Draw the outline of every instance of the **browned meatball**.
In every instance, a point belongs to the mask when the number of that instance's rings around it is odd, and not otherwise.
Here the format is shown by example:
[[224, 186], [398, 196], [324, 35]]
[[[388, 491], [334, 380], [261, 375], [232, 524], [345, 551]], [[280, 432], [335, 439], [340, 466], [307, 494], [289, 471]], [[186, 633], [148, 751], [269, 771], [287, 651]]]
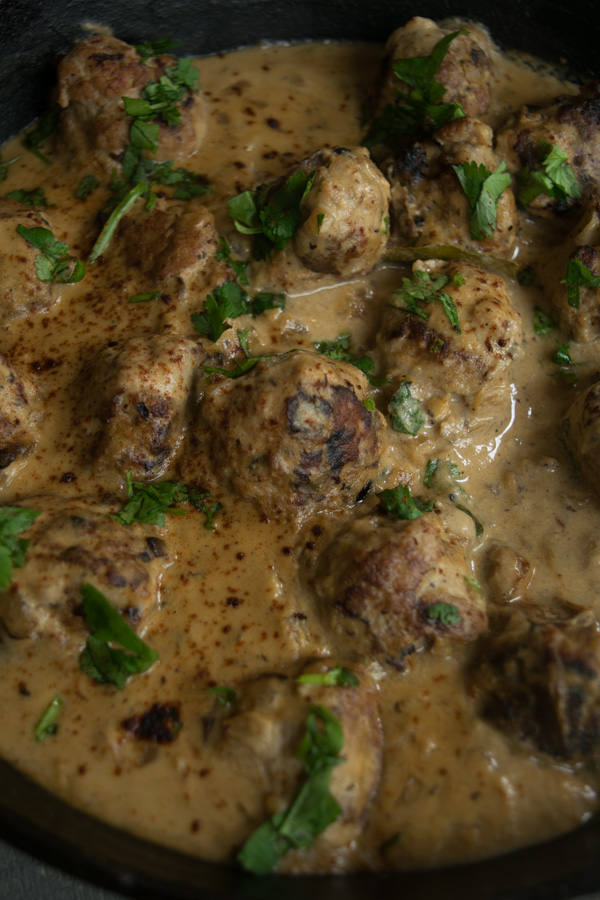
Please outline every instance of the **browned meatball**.
[[[435, 78], [446, 90], [440, 102], [460, 104], [465, 114], [469, 116], [483, 116], [488, 112], [493, 71], [489, 54], [489, 42], [483, 33], [469, 31], [468, 35], [459, 35], [451, 42]], [[396, 60], [415, 57], [429, 56], [442, 37], [458, 30], [460, 26], [442, 29], [429, 19], [415, 16], [407, 24], [393, 32], [386, 43], [386, 57], [384, 63], [384, 79], [380, 96], [377, 103], [377, 110], [381, 111], [396, 98], [396, 91], [409, 92], [409, 87], [393, 74], [393, 64]]]
[[340, 147], [331, 150], [320, 150], [302, 163], [300, 168], [308, 174], [316, 173], [311, 189], [301, 203], [301, 224], [294, 237], [294, 247], [299, 258], [309, 269], [346, 278], [367, 274], [380, 259], [387, 242], [387, 228], [384, 220], [388, 213], [390, 194], [389, 184], [370, 158], [367, 150], [361, 146], [351, 150]]
[[0, 592], [0, 617], [11, 637], [53, 636], [63, 642], [85, 640], [86, 628], [84, 619], [78, 614], [81, 606], [80, 586], [89, 581], [100, 589], [135, 628], [142, 629], [157, 604], [161, 575], [168, 563], [166, 547], [160, 537], [148, 536], [141, 525], [123, 526], [108, 516], [111, 509], [59, 502], [49, 505], [47, 501], [35, 497], [27, 500], [26, 507], [33, 509], [46, 508], [23, 536], [30, 542], [24, 566], [13, 570], [13, 582], [7, 590]]
[[[579, 302], [577, 306], [570, 305], [568, 296], [567, 285], [560, 283], [555, 291], [552, 301], [559, 314], [562, 325], [572, 336], [576, 341], [587, 343], [596, 340], [600, 335], [600, 288], [579, 286]], [[570, 256], [569, 260], [578, 260], [596, 277], [600, 276], [600, 246], [579, 246]]]
[[356, 367], [307, 351], [297, 351], [261, 360], [249, 374], [237, 379], [226, 379], [207, 387], [202, 413], [214, 469], [220, 479], [229, 480], [241, 495], [256, 500], [267, 514], [302, 519], [317, 509], [352, 506], [359, 494], [379, 475], [385, 425], [380, 412], [365, 408], [367, 379]]
[[488, 627], [484, 599], [468, 580], [470, 572], [464, 547], [454, 536], [444, 533], [444, 525], [433, 511], [413, 520], [388, 523], [384, 520], [368, 518], [356, 520], [337, 537], [319, 559], [314, 576], [310, 580], [322, 604], [321, 613], [332, 628], [340, 645], [359, 654], [376, 652], [391, 664], [403, 668], [407, 655], [430, 645], [437, 638], [447, 638], [463, 642], [475, 640]]
[[[540, 169], [540, 143], [557, 145], [568, 157], [579, 183], [584, 198], [594, 193], [600, 181], [600, 100], [599, 81], [581, 87], [579, 94], [560, 97], [546, 107], [525, 107], [497, 134], [497, 152], [506, 161], [510, 172], [518, 172], [525, 167]], [[554, 200], [541, 194], [530, 206], [539, 211], [548, 208], [561, 214], [567, 208], [580, 205], [576, 197], [565, 201]]]
[[81, 377], [81, 402], [77, 409], [78, 422], [82, 420], [87, 439], [85, 452], [99, 472], [112, 469], [121, 475], [131, 470], [134, 480], [154, 479], [164, 472], [175, 455], [182, 438], [186, 405], [200, 351], [196, 343], [175, 335], [156, 335], [132, 339], [103, 349], [84, 370]]
[[[379, 721], [375, 686], [366, 671], [358, 667], [353, 670], [360, 683], [356, 686], [328, 686], [298, 683], [296, 676], [282, 674], [261, 676], [237, 687], [238, 698], [225, 717], [216, 709], [217, 722], [208, 738], [219, 756], [227, 760], [228, 766], [251, 776], [260, 793], [262, 802], [254, 812], [253, 829], [261, 825], [274, 813], [285, 809], [295, 797], [302, 780], [303, 765], [296, 757], [312, 706], [322, 706], [338, 718], [343, 728], [343, 747], [340, 754], [345, 761], [333, 769], [329, 789], [341, 808], [341, 814], [316, 840], [310, 849], [284, 855], [279, 871], [310, 865], [313, 848], [315, 858], [349, 847], [366, 825], [370, 805], [375, 795], [381, 774], [383, 737]], [[337, 665], [337, 661], [320, 660], [307, 665], [297, 674], [326, 673]]]
[[561, 431], [574, 458], [591, 487], [600, 495], [600, 472], [598, 464], [598, 454], [600, 446], [600, 382], [596, 382], [586, 389], [579, 391], [574, 401], [570, 407], [562, 424]]
[[483, 715], [516, 737], [547, 753], [574, 761], [585, 760], [596, 756], [600, 746], [600, 633], [589, 611], [567, 617], [562, 611], [521, 603], [507, 615], [500, 631], [482, 646], [481, 659], [474, 672], [474, 683]]
[[520, 316], [512, 306], [503, 279], [464, 261], [448, 263], [430, 261], [413, 265], [413, 273], [424, 273], [434, 279], [443, 274], [448, 280], [442, 289], [455, 303], [461, 332], [456, 332], [439, 300], [421, 304], [428, 316], [426, 320], [419, 315], [404, 309], [406, 302], [398, 291], [386, 311], [378, 341], [384, 358], [385, 370], [397, 380], [410, 382], [413, 396], [421, 401], [431, 421], [445, 434], [457, 433], [492, 417], [493, 430], [511, 414], [508, 370], [519, 349], [521, 338]]
[[492, 173], [499, 167], [500, 159], [492, 148], [493, 133], [490, 127], [474, 119], [463, 118], [449, 123], [438, 130], [431, 141], [423, 141], [398, 154], [385, 168], [391, 184], [393, 238], [402, 246], [420, 246], [446, 244], [454, 244], [468, 250], [489, 252], [502, 257], [510, 257], [516, 244], [518, 216], [513, 193], [509, 186], [498, 198], [496, 228], [489, 237], [482, 240], [472, 237], [469, 202], [453, 167], [472, 162], [484, 166]]
[[37, 274], [35, 260], [41, 253], [16, 231], [18, 225], [28, 229], [39, 228], [52, 229], [48, 219], [33, 211], [24, 209], [19, 203], [3, 199], [0, 203], [0, 316], [7, 325], [11, 320], [22, 318], [32, 313], [44, 312], [59, 300], [63, 286], [40, 280]]
[[0, 485], [6, 485], [26, 463], [29, 456], [35, 448], [39, 434], [39, 421], [41, 417], [41, 409], [32, 384], [25, 378], [17, 373], [4, 354], [0, 354]]
[[[57, 148], [64, 148], [73, 156], [89, 165], [90, 155], [107, 168], [113, 166], [129, 143], [131, 118], [125, 116], [123, 97], [139, 99], [147, 83], [158, 81], [168, 67], [177, 63], [171, 56], [160, 56], [143, 63], [134, 47], [113, 37], [99, 34], [87, 38], [78, 44], [61, 62], [58, 69], [58, 101], [62, 109], [58, 133]], [[182, 160], [195, 153], [202, 139], [205, 129], [205, 111], [202, 99], [188, 92], [180, 108], [181, 119], [179, 123], [167, 125], [160, 121], [159, 147], [155, 158], [159, 160]]]

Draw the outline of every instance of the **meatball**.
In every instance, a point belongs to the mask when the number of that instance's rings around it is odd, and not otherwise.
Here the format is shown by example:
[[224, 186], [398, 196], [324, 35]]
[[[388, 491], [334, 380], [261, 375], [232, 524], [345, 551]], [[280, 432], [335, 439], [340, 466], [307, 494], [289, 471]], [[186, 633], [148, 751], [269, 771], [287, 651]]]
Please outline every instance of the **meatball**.
[[41, 413], [33, 385], [17, 373], [4, 354], [0, 354], [0, 485], [6, 486], [24, 465], [37, 443]]
[[294, 248], [299, 258], [309, 269], [346, 278], [356, 277], [368, 273], [380, 259], [387, 242], [387, 228], [384, 220], [388, 213], [390, 194], [389, 184], [370, 158], [367, 149], [360, 147], [350, 150], [339, 147], [332, 150], [320, 150], [303, 162], [300, 167], [308, 174], [315, 172], [314, 183], [300, 205], [301, 223], [294, 237]]
[[600, 382], [596, 382], [586, 389], [578, 392], [576, 398], [570, 407], [562, 424], [561, 432], [564, 436], [568, 447], [586, 479], [592, 488], [600, 495], [600, 472], [598, 468], [598, 452], [600, 445]]
[[453, 167], [472, 162], [486, 167], [490, 173], [498, 168], [500, 160], [492, 148], [493, 133], [490, 127], [474, 119], [463, 118], [449, 123], [438, 130], [431, 141], [420, 142], [396, 155], [394, 159], [384, 165], [391, 187], [393, 238], [399, 245], [416, 246], [452, 244], [471, 251], [483, 251], [507, 258], [511, 256], [516, 243], [518, 215], [512, 190], [507, 187], [498, 198], [496, 227], [489, 237], [481, 240], [472, 236], [469, 202]]
[[81, 400], [76, 412], [88, 439], [85, 453], [100, 473], [113, 468], [122, 475], [131, 470], [134, 480], [151, 480], [162, 474], [175, 456], [183, 436], [186, 404], [192, 385], [194, 373], [201, 351], [196, 343], [175, 335], [153, 335], [116, 343], [105, 348], [85, 367], [81, 377]]
[[207, 388], [202, 415], [209, 450], [217, 477], [230, 481], [242, 496], [255, 499], [268, 515], [303, 519], [317, 509], [351, 506], [379, 473], [386, 424], [381, 413], [364, 407], [367, 383], [364, 374], [354, 366], [307, 351], [292, 352], [261, 359], [251, 372], [241, 378], [222, 380]]
[[225, 263], [217, 259], [216, 255], [219, 249], [219, 238], [214, 222], [214, 217], [197, 199], [186, 203], [171, 203], [157, 206], [149, 213], [144, 213], [134, 218], [125, 218], [121, 223], [115, 261], [121, 272], [121, 262], [140, 271], [153, 289], [159, 289], [172, 295], [186, 295], [210, 290], [215, 283], [225, 280], [227, 269]]
[[[440, 103], [459, 103], [467, 116], [483, 116], [488, 112], [493, 74], [489, 53], [489, 42], [480, 31], [475, 37], [471, 31], [465, 35], [458, 35], [450, 44], [435, 78], [446, 89]], [[387, 41], [383, 83], [376, 107], [380, 112], [396, 99], [397, 92], [408, 93], [410, 87], [393, 74], [393, 63], [397, 60], [431, 55], [436, 44], [445, 36], [459, 28], [441, 29], [430, 19], [415, 16], [407, 24], [393, 32]]]
[[[148, 83], [158, 81], [177, 61], [172, 57], [164, 55], [142, 62], [135, 48], [113, 37], [98, 34], [81, 41], [60, 63], [58, 69], [58, 103], [62, 109], [56, 142], [59, 149], [66, 148], [72, 157], [89, 166], [90, 156], [109, 170], [120, 157], [129, 143], [131, 119], [125, 115], [123, 97], [139, 99]], [[181, 121], [168, 125], [159, 120], [159, 143], [156, 160], [185, 159], [195, 153], [203, 137], [206, 125], [204, 103], [200, 98], [188, 91], [179, 108]]]
[[[570, 305], [568, 299], [568, 292], [566, 284], [560, 283], [551, 301], [559, 314], [562, 326], [570, 332], [575, 341], [586, 343], [591, 342], [600, 337], [600, 288], [579, 286], [579, 306]], [[570, 255], [570, 260], [578, 260], [596, 277], [600, 276], [600, 246], [580, 246]]]
[[403, 668], [407, 656], [432, 644], [435, 639], [447, 638], [461, 642], [474, 641], [487, 627], [485, 601], [469, 580], [470, 570], [463, 545], [455, 536], [445, 533], [443, 524], [435, 513], [428, 513], [412, 520], [388, 523], [378, 518], [358, 519], [345, 528], [323, 553], [310, 580], [320, 602], [322, 616], [332, 629], [340, 645], [356, 653], [370, 655], [375, 652], [392, 665]]
[[24, 318], [32, 313], [44, 312], [59, 300], [62, 286], [48, 281], [42, 281], [38, 276], [35, 262], [40, 252], [16, 231], [18, 225], [28, 229], [39, 228], [52, 229], [48, 220], [37, 212], [25, 209], [18, 203], [3, 199], [0, 203], [0, 315], [5, 324], [9, 324], [11, 320]]
[[420, 305], [428, 319], [403, 307], [407, 302], [400, 291], [396, 293], [393, 305], [386, 310], [378, 340], [386, 371], [396, 379], [410, 382], [413, 396], [420, 400], [427, 410], [429, 419], [444, 432], [456, 432], [492, 418], [494, 430], [510, 415], [510, 395], [507, 371], [518, 351], [521, 338], [520, 316], [511, 304], [502, 278], [491, 274], [466, 261], [448, 262], [428, 261], [414, 264], [415, 277], [423, 273], [433, 279], [444, 276], [448, 279], [442, 289], [454, 303], [458, 314], [460, 334], [452, 325], [440, 301]]
[[[600, 178], [600, 82], [594, 82], [581, 88], [579, 94], [559, 97], [545, 108], [526, 106], [497, 134], [497, 151], [506, 162], [510, 171], [515, 173], [526, 167], [533, 169], [540, 169], [540, 144], [555, 144], [566, 154], [578, 180], [583, 197], [588, 197], [596, 193]], [[579, 198], [560, 201], [541, 195], [529, 206], [541, 212], [546, 208], [561, 214], [566, 209], [579, 206]]]
[[[133, 627], [141, 631], [157, 605], [162, 572], [169, 563], [165, 543], [159, 537], [148, 537], [142, 526], [136, 524], [126, 527], [111, 519], [108, 513], [112, 510], [75, 503], [57, 504], [42, 512], [24, 536], [30, 542], [24, 566], [13, 570], [13, 580], [9, 588], [0, 592], [0, 618], [9, 634], [14, 638], [52, 636], [62, 643], [85, 640], [86, 629], [84, 620], [80, 614], [81, 601], [80, 588], [83, 583], [92, 582], [126, 618]], [[46, 501], [31, 497], [25, 505], [33, 509], [48, 505]]]
[[502, 622], [503, 627], [482, 646], [481, 658], [474, 671], [474, 683], [482, 715], [515, 737], [547, 753], [575, 762], [595, 758], [600, 747], [600, 634], [589, 610], [568, 616], [562, 611], [529, 604], [517, 604]]
[[[288, 807], [296, 796], [303, 777], [303, 764], [295, 757], [306, 731], [307, 718], [315, 706], [324, 707], [340, 721], [343, 732], [342, 763], [333, 769], [329, 789], [341, 808], [340, 816], [320, 834], [313, 845], [316, 857], [322, 859], [324, 852], [338, 853], [356, 839], [367, 823], [368, 811], [380, 781], [382, 761], [382, 733], [379, 721], [375, 687], [366, 671], [357, 667], [353, 670], [359, 685], [330, 686], [298, 683], [297, 678], [283, 674], [265, 675], [239, 686], [237, 699], [224, 719], [217, 709], [217, 726], [212, 729], [209, 738], [219, 756], [227, 760], [228, 767], [250, 773], [260, 795], [254, 815], [253, 830], [274, 814]], [[283, 871], [310, 864], [311, 848], [285, 856], [278, 870]], [[325, 674], [337, 664], [320, 659], [303, 667], [302, 674]]]

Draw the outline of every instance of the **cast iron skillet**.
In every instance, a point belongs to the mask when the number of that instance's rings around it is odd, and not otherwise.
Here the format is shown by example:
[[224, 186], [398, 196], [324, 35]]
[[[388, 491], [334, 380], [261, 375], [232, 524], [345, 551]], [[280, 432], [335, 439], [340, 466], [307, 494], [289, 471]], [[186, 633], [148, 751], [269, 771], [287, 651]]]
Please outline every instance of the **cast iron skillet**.
[[[0, 141], [22, 129], [43, 110], [48, 87], [54, 82], [53, 62], [81, 36], [80, 24], [89, 21], [110, 25], [117, 36], [132, 42], [171, 35], [181, 42], [181, 54], [205, 54], [268, 40], [342, 39], [382, 41], [394, 29], [416, 14], [438, 19], [454, 14], [486, 24], [499, 44], [555, 61], [561, 60], [585, 78], [594, 75], [599, 37], [597, 0], [507, 0], [484, 6], [476, 0], [381, 0], [376, 4], [350, 0], [130, 0], [0, 0]], [[416, 900], [464, 898], [468, 900], [559, 900], [600, 890], [600, 825], [593, 822], [558, 840], [488, 862], [434, 872], [295, 878], [283, 876], [255, 878], [229, 868], [210, 864], [143, 842], [75, 811], [0, 761], [0, 836], [73, 873], [135, 897], [152, 898], [256, 900], [304, 900], [310, 891], [311, 900], [358, 900], [394, 894]]]

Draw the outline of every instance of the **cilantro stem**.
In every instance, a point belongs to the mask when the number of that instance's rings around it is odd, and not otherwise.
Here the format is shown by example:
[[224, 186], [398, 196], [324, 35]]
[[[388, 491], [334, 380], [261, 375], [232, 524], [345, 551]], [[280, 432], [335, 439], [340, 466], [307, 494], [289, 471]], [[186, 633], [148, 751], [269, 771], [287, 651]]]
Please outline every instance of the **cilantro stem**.
[[110, 242], [121, 219], [135, 203], [148, 189], [148, 185], [143, 182], [139, 182], [130, 190], [112, 212], [100, 233], [89, 255], [88, 262], [92, 263], [102, 254]]

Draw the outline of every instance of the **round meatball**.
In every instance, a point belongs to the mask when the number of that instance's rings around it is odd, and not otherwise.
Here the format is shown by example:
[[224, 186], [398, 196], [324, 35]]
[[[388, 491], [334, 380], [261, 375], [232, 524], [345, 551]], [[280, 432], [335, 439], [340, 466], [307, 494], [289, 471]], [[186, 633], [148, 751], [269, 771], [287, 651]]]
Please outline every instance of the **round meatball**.
[[[579, 286], [579, 306], [572, 306], [569, 302], [567, 286], [561, 282], [558, 286], [552, 299], [553, 304], [558, 312], [563, 327], [570, 332], [574, 340], [584, 343], [589, 343], [600, 337], [600, 288]], [[579, 246], [570, 256], [569, 260], [578, 260], [596, 277], [600, 276], [600, 246]]]
[[600, 472], [598, 468], [598, 453], [600, 446], [600, 382], [596, 382], [586, 389], [578, 392], [576, 398], [570, 407], [562, 424], [561, 431], [565, 438], [569, 449], [591, 487], [600, 495]]
[[17, 373], [4, 354], [0, 354], [0, 485], [6, 486], [26, 463], [38, 440], [41, 411], [33, 386], [27, 379]]
[[21, 319], [33, 313], [44, 312], [59, 300], [62, 286], [48, 281], [43, 281], [38, 277], [35, 260], [41, 253], [16, 231], [19, 225], [27, 229], [42, 228], [53, 230], [49, 221], [38, 212], [26, 209], [16, 202], [3, 199], [0, 203], [0, 315], [6, 324], [15, 319]]
[[[579, 94], [559, 97], [552, 103], [542, 108], [526, 106], [497, 134], [497, 153], [505, 160], [510, 171], [515, 173], [524, 168], [535, 170], [540, 169], [545, 149], [541, 144], [555, 144], [566, 154], [578, 180], [583, 198], [596, 194], [600, 178], [600, 82], [594, 82], [581, 88]], [[546, 210], [562, 214], [568, 209], [580, 206], [580, 199], [575, 197], [565, 200], [555, 200], [542, 193], [527, 207], [540, 212]]]
[[[460, 104], [465, 114], [469, 116], [484, 116], [489, 110], [493, 70], [489, 53], [490, 48], [489, 41], [483, 33], [470, 31], [464, 35], [458, 35], [449, 45], [435, 79], [444, 86], [445, 91], [439, 102]], [[393, 32], [387, 42], [383, 81], [376, 108], [379, 112], [396, 99], [397, 92], [409, 93], [410, 87], [393, 74], [393, 65], [395, 61], [408, 58], [429, 56], [438, 42], [445, 36], [458, 30], [460, 26], [450, 29], [441, 29], [430, 19], [415, 16], [407, 24]]]
[[455, 431], [470, 427], [478, 420], [482, 423], [491, 417], [494, 429], [510, 415], [510, 401], [508, 369], [519, 348], [522, 335], [519, 314], [511, 305], [503, 279], [465, 261], [450, 262], [429, 261], [413, 265], [414, 278], [408, 287], [419, 277], [435, 285], [441, 275], [448, 280], [442, 284], [443, 291], [455, 304], [461, 332], [455, 330], [440, 300], [420, 304], [427, 318], [410, 311], [410, 303], [399, 289], [393, 297], [394, 306], [387, 307], [378, 341], [384, 360], [385, 370], [396, 379], [410, 382], [413, 396], [422, 402], [430, 421], [444, 431]]
[[207, 388], [202, 413], [209, 452], [219, 479], [229, 480], [242, 496], [255, 499], [268, 515], [303, 519], [317, 509], [351, 506], [379, 474], [384, 439], [385, 423], [381, 414], [364, 406], [367, 383], [364, 374], [354, 366], [308, 351], [295, 351], [273, 357], [265, 357], [246, 375], [237, 379], [224, 379]]
[[600, 635], [590, 610], [568, 615], [562, 611], [529, 604], [515, 604], [497, 631], [482, 647], [481, 657], [473, 674], [473, 682], [482, 715], [513, 735], [542, 751], [575, 762], [596, 759], [600, 750]]
[[509, 186], [498, 198], [496, 227], [489, 237], [482, 239], [472, 237], [469, 201], [453, 167], [468, 163], [483, 165], [492, 173], [499, 167], [500, 159], [492, 149], [493, 133], [489, 126], [470, 118], [463, 118], [449, 123], [438, 130], [431, 141], [423, 141], [397, 154], [394, 159], [383, 165], [391, 183], [392, 213], [392, 233], [395, 241], [404, 246], [420, 246], [446, 244], [457, 245], [470, 251], [484, 251], [502, 257], [510, 258], [516, 244], [518, 217], [514, 196]]
[[[42, 512], [23, 537], [30, 542], [23, 568], [14, 568], [12, 583], [8, 589], [0, 592], [0, 618], [12, 638], [52, 636], [62, 643], [85, 640], [86, 626], [81, 614], [81, 585], [89, 581], [97, 587], [137, 630], [142, 630], [158, 602], [161, 574], [169, 563], [165, 543], [158, 537], [149, 537], [141, 525], [123, 526], [109, 516], [110, 509], [86, 506], [79, 503], [57, 503]], [[30, 498], [25, 505], [32, 509], [38, 509], [38, 498]], [[48, 505], [46, 501], [39, 499], [40, 505]]]
[[102, 350], [85, 368], [81, 376], [81, 400], [77, 408], [77, 418], [87, 437], [86, 455], [100, 473], [112, 468], [123, 476], [129, 470], [136, 481], [154, 479], [163, 473], [175, 456], [183, 436], [186, 405], [192, 385], [195, 370], [201, 351], [196, 343], [175, 335], [154, 335], [115, 343]]
[[351, 150], [340, 147], [318, 151], [300, 165], [307, 174], [315, 173], [314, 182], [300, 205], [301, 223], [294, 237], [294, 248], [299, 258], [309, 269], [346, 278], [367, 274], [379, 260], [386, 246], [388, 229], [384, 220], [388, 214], [390, 195], [389, 184], [370, 158], [367, 149], [360, 147]]
[[[58, 69], [58, 103], [62, 109], [57, 137], [57, 148], [66, 150], [78, 160], [89, 165], [90, 156], [106, 168], [113, 167], [129, 143], [132, 118], [126, 116], [122, 97], [141, 99], [143, 90], [149, 82], [157, 82], [177, 62], [173, 57], [162, 55], [142, 62], [135, 48], [111, 36], [98, 34], [81, 41], [60, 63]], [[179, 108], [181, 121], [168, 125], [158, 119], [160, 134], [156, 160], [185, 159], [196, 152], [203, 137], [206, 125], [204, 102], [197, 96], [188, 91]]]
[[343, 530], [322, 555], [310, 580], [321, 603], [321, 613], [346, 651], [369, 655], [374, 651], [392, 665], [403, 669], [407, 656], [432, 644], [435, 639], [444, 638], [465, 642], [474, 641], [487, 627], [485, 601], [469, 580], [470, 570], [463, 545], [456, 537], [444, 532], [444, 526], [436, 513], [426, 513], [416, 519], [389, 523], [379, 518], [358, 519]]
[[[297, 678], [283, 674], [261, 676], [238, 687], [236, 700], [224, 717], [220, 709], [215, 710], [216, 721], [209, 738], [219, 756], [227, 760], [229, 768], [251, 774], [258, 796], [248, 836], [274, 814], [287, 808], [294, 799], [302, 782], [304, 765], [296, 755], [306, 732], [307, 720], [316, 707], [323, 707], [340, 721], [343, 733], [343, 745], [340, 755], [345, 761], [333, 769], [328, 788], [341, 808], [340, 816], [323, 831], [309, 849], [286, 854], [278, 867], [279, 872], [310, 866], [312, 853], [321, 860], [328, 852], [338, 854], [356, 839], [367, 823], [367, 816], [381, 776], [382, 756], [382, 733], [379, 721], [375, 686], [365, 670], [357, 667], [352, 670], [359, 684], [332, 686], [298, 683]], [[324, 675], [338, 664], [320, 659], [303, 667], [301, 674]]]

